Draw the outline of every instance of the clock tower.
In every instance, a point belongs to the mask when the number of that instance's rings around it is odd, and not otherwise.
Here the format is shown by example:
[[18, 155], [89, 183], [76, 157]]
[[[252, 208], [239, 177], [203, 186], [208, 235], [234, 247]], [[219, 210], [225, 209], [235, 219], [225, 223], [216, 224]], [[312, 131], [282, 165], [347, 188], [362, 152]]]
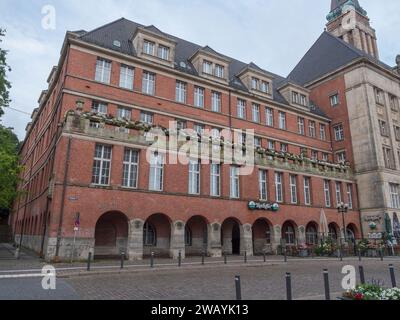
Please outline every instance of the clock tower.
[[378, 59], [379, 57], [376, 34], [375, 30], [371, 27], [369, 18], [368, 18], [367, 13], [361, 6], [358, 0], [331, 0], [331, 10], [327, 17], [328, 22], [326, 26], [328, 32], [342, 39], [346, 42]]

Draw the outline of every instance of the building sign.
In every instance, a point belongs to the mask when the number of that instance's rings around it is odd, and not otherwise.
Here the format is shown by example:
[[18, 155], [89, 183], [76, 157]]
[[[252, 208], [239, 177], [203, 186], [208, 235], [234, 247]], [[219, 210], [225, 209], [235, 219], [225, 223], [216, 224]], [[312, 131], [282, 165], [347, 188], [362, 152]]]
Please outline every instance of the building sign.
[[383, 239], [383, 234], [381, 233], [369, 233], [368, 236], [369, 239], [374, 240], [379, 240]]
[[279, 209], [279, 204], [275, 203], [268, 203], [260, 202], [250, 201], [248, 205], [249, 209], [252, 210], [261, 210], [277, 212]]
[[378, 215], [374, 215], [370, 216], [365, 216], [364, 221], [367, 222], [380, 222], [382, 219], [382, 217]]

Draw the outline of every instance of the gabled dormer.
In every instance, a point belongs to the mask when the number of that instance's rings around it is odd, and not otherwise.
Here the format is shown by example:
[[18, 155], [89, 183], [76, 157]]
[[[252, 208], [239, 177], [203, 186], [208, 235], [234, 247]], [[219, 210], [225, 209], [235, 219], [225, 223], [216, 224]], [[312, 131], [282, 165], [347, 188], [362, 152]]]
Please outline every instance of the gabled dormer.
[[229, 77], [229, 66], [230, 60], [212, 49], [208, 45], [198, 50], [195, 54], [191, 56], [189, 60], [193, 65], [196, 69], [199, 75], [206, 78], [219, 82], [228, 83]]
[[32, 113], [31, 116], [32, 122], [33, 122], [38, 114], [39, 108], [35, 108]]
[[57, 66], [54, 66], [51, 71], [47, 79], [48, 86], [51, 87], [52, 83], [55, 81], [56, 75], [58, 68]]
[[133, 45], [135, 49], [137, 56], [141, 58], [172, 67], [174, 66], [175, 55], [176, 47], [176, 41], [166, 34], [162, 32], [154, 26], [150, 26], [146, 27], [138, 27], [135, 33], [132, 38]]
[[48, 92], [48, 90], [43, 90], [40, 95], [38, 100], [38, 104], [41, 105], [45, 98]]
[[288, 81], [280, 87], [277, 89], [286, 100], [289, 104], [296, 107], [300, 107], [304, 108], [309, 109], [310, 104], [309, 101], [310, 90], [307, 89], [303, 87], [292, 82]]
[[273, 88], [272, 83], [274, 78], [273, 75], [263, 70], [253, 63], [250, 63], [237, 75], [243, 83], [248, 89], [251, 93], [273, 99]]

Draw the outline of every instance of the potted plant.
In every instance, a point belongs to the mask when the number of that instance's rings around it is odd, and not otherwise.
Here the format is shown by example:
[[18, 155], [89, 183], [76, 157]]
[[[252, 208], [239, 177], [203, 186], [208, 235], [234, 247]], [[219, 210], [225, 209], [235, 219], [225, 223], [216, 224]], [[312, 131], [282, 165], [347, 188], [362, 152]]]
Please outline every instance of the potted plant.
[[391, 300], [400, 301], [400, 289], [398, 288], [385, 289], [381, 285], [377, 284], [362, 284], [364, 285], [359, 285], [354, 289], [346, 291], [340, 299], [343, 300], [368, 301], [369, 300]]

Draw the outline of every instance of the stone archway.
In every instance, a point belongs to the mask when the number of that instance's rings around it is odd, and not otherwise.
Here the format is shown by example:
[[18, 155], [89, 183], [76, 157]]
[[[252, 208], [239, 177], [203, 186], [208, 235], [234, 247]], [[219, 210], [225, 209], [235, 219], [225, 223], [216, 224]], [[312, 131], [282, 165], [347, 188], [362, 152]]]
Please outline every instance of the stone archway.
[[298, 235], [297, 226], [294, 222], [290, 221], [286, 221], [283, 225], [282, 227], [281, 238], [283, 243], [288, 246], [293, 246], [297, 244], [298, 239]]
[[221, 238], [222, 250], [223, 254], [234, 255], [240, 255], [242, 250], [241, 249], [243, 245], [242, 240], [243, 228], [241, 224], [237, 219], [233, 218], [227, 218], [223, 223], [221, 229]]
[[329, 236], [333, 241], [338, 242], [340, 238], [340, 227], [335, 223], [333, 222], [328, 225], [329, 235]]
[[265, 253], [272, 253], [273, 231], [272, 224], [268, 220], [264, 218], [260, 218], [254, 222], [252, 229], [253, 239], [253, 245], [254, 255], [261, 255]]
[[119, 257], [122, 252], [127, 253], [128, 232], [129, 226], [127, 217], [123, 213], [117, 212], [109, 212], [102, 215], [98, 220], [96, 224], [95, 231], [95, 245], [94, 254], [95, 258], [114, 258]]
[[186, 256], [200, 256], [203, 252], [207, 254], [208, 244], [208, 221], [202, 216], [193, 216], [187, 221], [185, 229], [185, 250]]
[[171, 233], [171, 221], [169, 217], [164, 214], [153, 214], [146, 220], [143, 226], [143, 256], [150, 256], [152, 252], [159, 257], [169, 257], [170, 253]]
[[319, 240], [318, 231], [318, 225], [316, 222], [312, 221], [313, 222], [308, 223], [306, 227], [306, 244], [311, 246], [315, 246], [318, 245], [318, 238]]

